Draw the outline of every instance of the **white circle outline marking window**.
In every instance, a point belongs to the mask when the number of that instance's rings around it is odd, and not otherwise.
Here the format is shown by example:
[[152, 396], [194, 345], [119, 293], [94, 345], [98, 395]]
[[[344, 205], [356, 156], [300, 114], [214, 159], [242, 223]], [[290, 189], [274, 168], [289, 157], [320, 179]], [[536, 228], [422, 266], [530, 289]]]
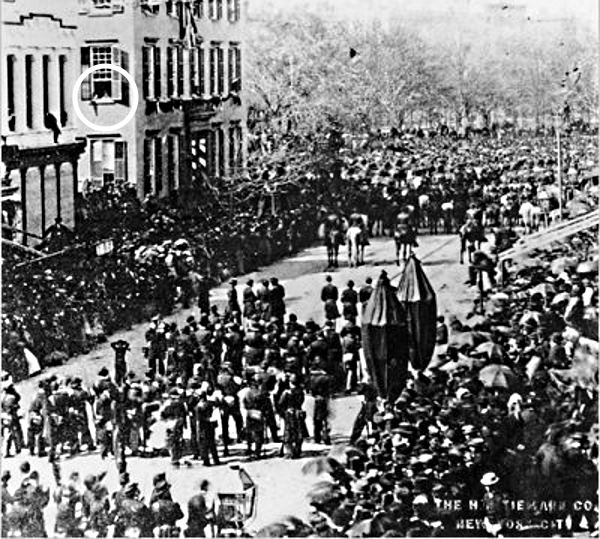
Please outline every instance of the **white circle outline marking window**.
[[[72, 99], [74, 110], [79, 119], [88, 127], [98, 132], [109, 132], [118, 130], [125, 126], [135, 115], [139, 102], [139, 92], [133, 76], [126, 70], [119, 66], [109, 63], [93, 65], [83, 71], [74, 84], [72, 95]], [[79, 102], [79, 90], [84, 80], [90, 75], [95, 72], [104, 69], [111, 69], [122, 75], [129, 83], [131, 94], [130, 112], [120, 121], [112, 125], [102, 125], [96, 124], [87, 119], [80, 109]]]

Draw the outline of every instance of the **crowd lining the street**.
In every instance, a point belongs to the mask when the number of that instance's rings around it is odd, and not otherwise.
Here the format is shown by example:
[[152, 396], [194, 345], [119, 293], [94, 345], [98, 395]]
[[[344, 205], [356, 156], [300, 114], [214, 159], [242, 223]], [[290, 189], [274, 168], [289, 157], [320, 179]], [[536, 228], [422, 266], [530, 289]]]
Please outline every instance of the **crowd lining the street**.
[[[307, 434], [303, 404], [307, 391], [314, 397], [313, 440], [329, 444], [328, 402], [335, 391], [359, 392], [364, 400], [346, 452], [306, 462], [306, 471], [321, 476], [310, 496], [314, 511], [308, 524], [293, 518], [259, 531], [260, 536], [511, 535], [508, 522], [521, 522], [520, 534], [591, 532], [597, 526], [597, 504], [575, 506], [575, 502], [596, 499], [598, 442], [594, 427], [597, 416], [596, 369], [598, 310], [596, 231], [579, 234], [515, 266], [487, 287], [485, 307], [463, 321], [439, 319], [438, 346], [428, 370], [413, 373], [397, 402], [381, 402], [370, 383], [361, 383], [360, 311], [373, 290], [369, 282], [355, 290], [352, 282], [339, 294], [334, 282], [326, 282], [321, 294], [326, 322], [302, 321], [286, 312], [285, 291], [277, 279], [248, 285], [239, 299], [232, 279], [224, 312], [209, 304], [207, 276], [220, 279], [255, 268], [267, 250], [273, 259], [293, 252], [316, 239], [315, 215], [359, 211], [368, 214], [372, 234], [391, 233], [393, 210], [409, 204], [444, 221], [443, 202], [453, 202], [449, 231], [456, 232], [474, 203], [497, 233], [526, 222], [519, 210], [525, 201], [536, 202], [542, 189], [553, 199], [553, 149], [550, 142], [484, 139], [467, 142], [444, 137], [429, 139], [416, 134], [346, 149], [336, 194], [319, 194], [312, 179], [301, 180], [300, 202], [291, 209], [258, 218], [251, 207], [229, 219], [205, 214], [203, 222], [175, 219], [178, 210], [149, 199], [139, 206], [131, 191], [115, 189], [92, 195], [88, 203], [89, 238], [105, 239], [103, 210], [129, 216], [131, 229], [109, 257], [82, 260], [73, 266], [13, 271], [5, 282], [3, 405], [5, 454], [26, 444], [32, 454], [47, 455], [55, 464], [61, 455], [99, 448], [104, 458], [112, 453], [121, 467], [129, 455], [153, 456], [166, 450], [176, 466], [196, 457], [209, 466], [230, 452], [229, 423], [233, 419], [237, 439], [246, 442], [249, 457], [263, 457], [267, 431], [289, 458], [298, 458]], [[171, 500], [166, 477], [155, 505], [141, 503], [136, 485], [123, 475], [122, 489], [112, 501], [100, 477], [86, 478], [83, 493], [76, 476], [63, 483], [54, 494], [59, 516], [55, 532], [75, 536], [88, 528], [105, 535], [109, 525], [138, 528], [144, 535], [180, 532], [182, 513]], [[147, 374], [139, 378], [128, 371], [125, 341], [112, 342], [117, 359], [114, 377], [102, 369], [93, 387], [84, 387], [81, 380], [45, 377], [27, 413], [27, 441], [20, 430], [19, 396], [12, 381], [26, 376], [23, 349], [30, 349], [46, 363], [84, 352], [114, 331], [142, 321], [145, 313], [152, 321], [146, 332]], [[3, 475], [3, 530], [34, 526], [22, 535], [44, 535], [42, 509], [51, 498], [29, 470], [15, 491], [9, 475]], [[573, 199], [585, 208], [598, 193], [581, 185], [591, 157], [585, 139], [574, 138], [565, 167], [574, 170]], [[164, 321], [177, 302], [197, 301], [201, 315], [179, 328]], [[509, 502], [516, 499], [565, 502], [551, 512], [531, 504], [524, 512], [512, 510]], [[203, 500], [204, 527], [188, 520], [188, 536], [200, 536], [215, 517]], [[543, 529], [542, 520], [564, 521], [564, 529]], [[192, 285], [183, 279], [192, 270], [204, 274]], [[481, 527], [473, 531], [462, 526], [466, 519], [477, 519]], [[447, 500], [462, 501], [461, 510], [448, 510]], [[157, 246], [145, 259], [139, 248]], [[494, 366], [491, 379], [481, 373]], [[144, 309], [151, 297], [156, 309]], [[482, 501], [474, 511], [469, 500]]]

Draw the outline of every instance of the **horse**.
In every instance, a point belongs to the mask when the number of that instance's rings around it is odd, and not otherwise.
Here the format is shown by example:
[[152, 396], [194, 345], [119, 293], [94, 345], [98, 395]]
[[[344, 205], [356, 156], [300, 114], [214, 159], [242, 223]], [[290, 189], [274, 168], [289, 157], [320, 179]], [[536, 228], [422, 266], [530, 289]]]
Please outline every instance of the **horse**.
[[442, 203], [440, 207], [442, 213], [442, 217], [444, 228], [444, 233], [451, 234], [453, 229], [454, 221], [454, 202], [451, 200]]
[[338, 267], [339, 246], [343, 241], [343, 234], [341, 228], [341, 223], [338, 216], [333, 214], [328, 216], [319, 228], [319, 238], [323, 240], [327, 249], [328, 263], [327, 268]]
[[352, 214], [349, 219], [349, 226], [346, 232], [346, 241], [348, 249], [348, 255], [349, 267], [357, 267], [362, 264], [364, 264], [364, 250], [367, 243], [367, 225], [365, 221], [368, 217], [358, 214]]
[[405, 207], [398, 216], [394, 236], [396, 247], [396, 264], [400, 266], [400, 256], [405, 261], [411, 256], [413, 247], [417, 247], [416, 234], [415, 228], [412, 224], [412, 213]]
[[481, 243], [487, 241], [485, 235], [485, 231], [483, 226], [473, 219], [467, 219], [467, 222], [459, 229], [460, 243], [460, 255], [459, 260], [462, 265], [465, 251], [468, 252], [468, 259], [470, 263], [472, 260], [472, 253], [476, 250], [481, 249]]

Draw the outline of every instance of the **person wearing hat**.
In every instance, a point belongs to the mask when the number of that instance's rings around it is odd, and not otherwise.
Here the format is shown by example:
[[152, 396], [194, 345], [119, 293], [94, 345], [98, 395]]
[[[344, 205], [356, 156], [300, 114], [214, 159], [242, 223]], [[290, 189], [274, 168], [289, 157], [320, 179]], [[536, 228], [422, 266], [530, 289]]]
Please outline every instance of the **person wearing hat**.
[[247, 282], [242, 294], [243, 308], [242, 312], [244, 321], [244, 329], [247, 328], [252, 317], [256, 312], [256, 307], [257, 297], [253, 289], [254, 285], [254, 281], [250, 278]]
[[45, 417], [46, 413], [47, 396], [44, 382], [40, 382], [35, 395], [29, 406], [27, 432], [27, 445], [31, 456], [37, 453], [40, 458], [46, 455], [45, 438], [43, 434]]
[[315, 443], [323, 443], [326, 445], [331, 445], [330, 433], [330, 429], [328, 420], [330, 413], [329, 409], [331, 396], [333, 388], [333, 377], [328, 374], [323, 368], [323, 361], [321, 360], [316, 362], [315, 366], [310, 372], [310, 385], [312, 394], [315, 400], [313, 414], [313, 437]]
[[335, 321], [340, 315], [337, 307], [337, 303], [339, 296], [338, 289], [332, 282], [332, 277], [327, 274], [326, 282], [321, 291], [321, 300], [324, 304], [324, 309], [325, 319]]
[[126, 358], [126, 354], [130, 349], [129, 343], [122, 339], [120, 339], [110, 344], [115, 353], [114, 363], [115, 367], [115, 381], [116, 385], [120, 385], [124, 381], [127, 370]]
[[[237, 283], [237, 279], [231, 279], [229, 288], [227, 291], [227, 301], [225, 309], [225, 315], [231, 318], [236, 315], [238, 316], [242, 311], [238, 299], [237, 288], [236, 290]], [[239, 323], [241, 323], [241, 320], [235, 320]]]
[[498, 535], [502, 529], [502, 521], [506, 516], [506, 510], [503, 502], [503, 498], [498, 489], [498, 485], [501, 479], [493, 472], [487, 472], [482, 477], [480, 481], [485, 490], [483, 497], [484, 519], [484, 526], [487, 532], [494, 536]]
[[169, 397], [166, 401], [160, 413], [161, 419], [167, 423], [166, 434], [166, 444], [169, 449], [172, 464], [177, 467], [180, 465], [180, 460], [182, 456], [183, 446], [183, 432], [187, 417], [187, 411], [184, 403], [177, 388], [173, 388], [169, 393]]
[[257, 299], [260, 313], [260, 318], [265, 321], [269, 320], [271, 316], [270, 310], [269, 291], [269, 282], [267, 279], [263, 279], [257, 289], [256, 294]]
[[92, 416], [91, 403], [93, 398], [89, 391], [82, 387], [82, 379], [78, 377], [74, 377], [70, 384], [69, 407], [69, 416], [68, 427], [72, 429], [71, 448], [71, 455], [79, 452], [81, 445], [86, 445], [89, 452], [93, 451], [95, 446], [89, 425]]
[[188, 512], [187, 528], [185, 532], [185, 537], [206, 537], [206, 528], [209, 524], [213, 524], [215, 520], [215, 513], [214, 502], [210, 493], [210, 484], [208, 480], [202, 480], [200, 484], [200, 491], [189, 499], [188, 504]]
[[212, 457], [214, 465], [220, 464], [216, 443], [216, 430], [217, 422], [215, 418], [215, 414], [217, 407], [217, 403], [213, 397], [214, 389], [211, 383], [207, 382], [204, 387], [194, 392], [196, 396], [195, 406], [192, 412], [192, 419], [195, 423], [194, 431], [197, 437], [195, 446], [197, 453], [194, 454], [194, 458], [202, 458], [204, 465], [211, 466], [210, 458]]
[[283, 323], [286, 310], [285, 301], [285, 290], [276, 277], [272, 277], [270, 280], [271, 285], [269, 290], [268, 297], [270, 312], [270, 316], [276, 319], [280, 327], [283, 327]]
[[75, 537], [81, 534], [82, 515], [77, 508], [82, 502], [82, 497], [78, 489], [79, 473], [75, 472], [71, 474], [68, 483], [60, 484], [58, 488], [54, 491], [53, 497], [57, 505], [55, 525], [55, 534], [60, 537]]
[[361, 287], [358, 293], [358, 298], [364, 309], [373, 292], [372, 279], [371, 277], [367, 277], [365, 281], [365, 285]]
[[284, 420], [284, 442], [283, 446], [285, 457], [294, 459], [300, 458], [302, 445], [306, 428], [304, 421], [305, 415], [302, 409], [305, 396], [297, 374], [291, 374], [288, 381], [289, 387], [282, 392], [278, 402], [277, 408], [283, 416]]
[[343, 290], [341, 294], [342, 310], [342, 315], [345, 319], [355, 323], [358, 315], [357, 305], [358, 301], [358, 295], [354, 288], [354, 281], [349, 280], [347, 284], [347, 288]]
[[141, 501], [139, 487], [137, 483], [128, 483], [122, 490], [123, 496], [116, 510], [114, 533], [114, 537], [153, 537], [154, 517], [149, 508]]
[[181, 531], [176, 522], [184, 516], [179, 504], [173, 501], [170, 490], [171, 485], [168, 483], [164, 474], [158, 474], [163, 476], [158, 481], [155, 475], [154, 489], [149, 504], [154, 520], [153, 525], [157, 537], [179, 537]]

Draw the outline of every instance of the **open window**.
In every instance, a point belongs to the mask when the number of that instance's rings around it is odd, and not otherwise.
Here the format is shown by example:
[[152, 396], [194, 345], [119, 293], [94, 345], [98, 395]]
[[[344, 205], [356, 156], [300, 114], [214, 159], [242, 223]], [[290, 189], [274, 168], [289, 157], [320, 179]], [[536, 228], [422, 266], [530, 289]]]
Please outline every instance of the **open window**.
[[[107, 68], [94, 71], [81, 85], [81, 100], [94, 100], [98, 102], [117, 102], [128, 106], [130, 102], [129, 97], [129, 83], [121, 74], [112, 69]], [[129, 56], [127, 52], [114, 45], [95, 45], [81, 48], [81, 72], [92, 66], [103, 64], [109, 64], [122, 67], [125, 71], [129, 69]]]

